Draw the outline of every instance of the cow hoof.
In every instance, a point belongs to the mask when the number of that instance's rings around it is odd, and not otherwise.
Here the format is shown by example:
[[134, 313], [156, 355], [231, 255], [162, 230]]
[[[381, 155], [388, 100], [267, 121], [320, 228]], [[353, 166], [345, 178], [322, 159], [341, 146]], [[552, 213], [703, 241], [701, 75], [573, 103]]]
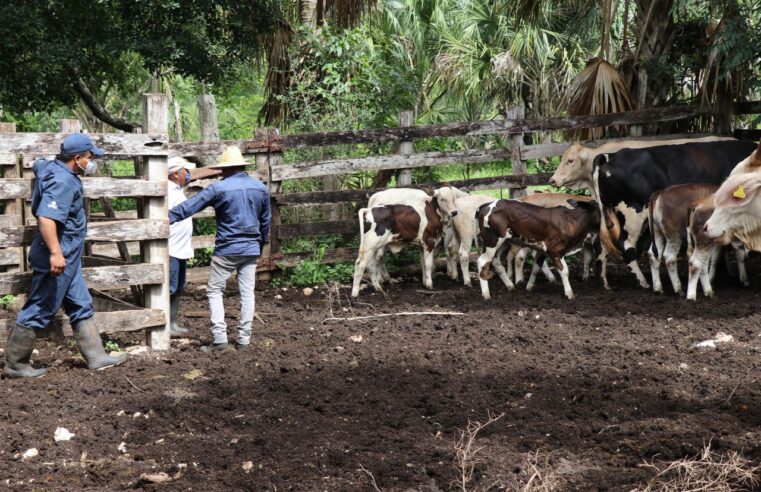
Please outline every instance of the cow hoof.
[[690, 301], [695, 302], [696, 300], [696, 296], [690, 295], [689, 294], [686, 298], [687, 301]]
[[572, 294], [567, 294], [566, 296], [568, 300], [574, 300], [576, 296], [574, 295], [576, 294], [570, 293]]

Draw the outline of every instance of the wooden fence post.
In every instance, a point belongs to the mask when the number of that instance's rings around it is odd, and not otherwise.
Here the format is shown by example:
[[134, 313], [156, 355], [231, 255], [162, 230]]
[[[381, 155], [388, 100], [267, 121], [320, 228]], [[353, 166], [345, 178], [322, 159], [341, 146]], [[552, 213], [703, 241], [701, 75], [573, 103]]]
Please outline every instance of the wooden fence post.
[[[201, 142], [212, 142], [220, 140], [219, 130], [218, 126], [217, 109], [214, 94], [199, 94], [197, 101], [201, 134]], [[216, 156], [198, 156], [202, 166], [209, 166], [216, 162]]]
[[[511, 162], [513, 175], [518, 176], [524, 176], [527, 170], [526, 165], [526, 161], [522, 159], [523, 137], [523, 133], [512, 133], [508, 135], [509, 147], [511, 151]], [[511, 120], [523, 120], [525, 117], [525, 109], [521, 106], [515, 106], [508, 109], [506, 113], [506, 119]], [[519, 187], [511, 189], [510, 196], [513, 199], [527, 195], [525, 187]]]
[[[19, 199], [8, 199], [3, 201], [4, 205], [3, 214], [8, 217], [3, 217], [3, 224], [8, 225], [23, 225], [23, 211], [24, 201]], [[11, 154], [6, 156], [0, 156], [5, 162], [0, 162], [0, 177], [5, 178], [17, 178], [22, 176], [18, 155]], [[24, 248], [9, 248], [9, 255], [11, 250], [14, 250], [13, 255], [18, 257], [18, 263], [15, 265], [0, 266], [0, 271], [15, 272], [24, 270]], [[12, 122], [0, 122], [0, 133], [16, 133], [16, 123]]]
[[[257, 272], [257, 279], [267, 280], [271, 280], [271, 256], [272, 254], [271, 245], [275, 236], [275, 229], [271, 227], [270, 232], [270, 244], [265, 244], [261, 252], [259, 264], [262, 270]], [[263, 177], [264, 184], [269, 187], [270, 180], [269, 155], [267, 152], [260, 152], [255, 155], [255, 165], [256, 169]], [[254, 136], [255, 140], [260, 141], [265, 139], [269, 140], [269, 135], [270, 129], [266, 128], [257, 128], [254, 132]], [[271, 200], [271, 207], [277, 207], [276, 203]], [[266, 261], [266, 271], [264, 268]]]
[[[404, 187], [412, 185], [412, 171], [409, 169], [402, 169], [397, 172], [397, 187]], [[399, 114], [399, 126], [404, 127], [413, 126], [414, 119], [414, 115], [413, 111], [401, 111]], [[401, 141], [399, 145], [399, 155], [408, 155], [412, 154], [413, 148], [413, 141]]]
[[[281, 224], [280, 211], [279, 206], [276, 201], [271, 200], [271, 211], [272, 217], [270, 231], [270, 247], [269, 251], [272, 256], [280, 253], [279, 228]], [[282, 182], [273, 180], [272, 177], [272, 168], [280, 164], [282, 157], [282, 153], [278, 146], [276, 150], [268, 149], [267, 156], [267, 178], [269, 189], [271, 194], [280, 193], [282, 186]], [[268, 141], [271, 141], [277, 134], [277, 129], [268, 129]]]
[[[144, 286], [145, 307], [163, 311], [165, 315], [165, 323], [163, 327], [151, 329], [146, 332], [146, 342], [153, 350], [165, 350], [169, 348], [170, 335], [169, 322], [169, 291], [168, 238], [146, 241], [144, 262], [163, 265], [164, 278], [162, 284], [156, 285]], [[168, 135], [168, 98], [165, 94], [143, 94], [143, 133]], [[148, 180], [167, 183], [167, 156], [152, 156], [145, 159], [145, 175]], [[168, 220], [168, 206], [167, 195], [159, 197], [146, 197], [144, 201], [144, 214], [146, 218]]]

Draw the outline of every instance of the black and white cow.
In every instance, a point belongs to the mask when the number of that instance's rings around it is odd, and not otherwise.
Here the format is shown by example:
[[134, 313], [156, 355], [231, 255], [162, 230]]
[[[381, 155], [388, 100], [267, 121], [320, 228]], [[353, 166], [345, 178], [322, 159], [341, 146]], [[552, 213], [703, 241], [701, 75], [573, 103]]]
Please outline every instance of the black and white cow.
[[593, 176], [594, 193], [606, 209], [614, 212], [613, 217], [618, 223], [613, 226], [620, 231], [617, 238], [611, 235], [605, 220], [601, 224], [601, 239], [610, 253], [623, 258], [643, 288], [650, 288], [637, 263], [636, 245], [648, 215], [648, 203], [653, 193], [673, 185], [691, 183], [706, 183], [719, 185], [730, 173], [736, 164], [746, 158], [756, 147], [755, 143], [743, 141], [718, 141], [703, 143], [692, 143], [681, 145], [669, 145], [640, 149], [623, 149], [612, 155], [600, 154], [595, 158]]

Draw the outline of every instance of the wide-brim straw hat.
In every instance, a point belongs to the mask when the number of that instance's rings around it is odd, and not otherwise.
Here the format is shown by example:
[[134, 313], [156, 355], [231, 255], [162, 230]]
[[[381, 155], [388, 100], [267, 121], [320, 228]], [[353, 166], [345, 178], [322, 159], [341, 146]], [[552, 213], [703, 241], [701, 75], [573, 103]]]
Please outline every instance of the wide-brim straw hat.
[[247, 166], [248, 164], [244, 159], [240, 149], [236, 146], [228, 146], [220, 157], [218, 163], [208, 167], [214, 169], [216, 169]]

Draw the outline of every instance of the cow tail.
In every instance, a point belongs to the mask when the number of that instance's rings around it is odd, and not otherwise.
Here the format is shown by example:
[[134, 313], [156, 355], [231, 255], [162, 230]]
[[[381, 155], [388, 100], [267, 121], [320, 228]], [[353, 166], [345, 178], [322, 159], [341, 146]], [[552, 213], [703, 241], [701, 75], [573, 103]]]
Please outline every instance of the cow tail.
[[[613, 236], [617, 238], [620, 236], [620, 224], [618, 219], [612, 211], [600, 204], [601, 209], [602, 211], [600, 225], [600, 240], [609, 255], [619, 259], [624, 258]], [[611, 225], [608, 226], [609, 221]]]
[[364, 221], [364, 216], [367, 211], [371, 209], [368, 208], [360, 208], [358, 212], [358, 216], [360, 233], [360, 241], [359, 256], [361, 257], [364, 253], [364, 236], [365, 232], [364, 227], [365, 219]]
[[658, 251], [657, 243], [655, 239], [654, 212], [660, 192], [656, 191], [651, 198], [649, 203], [648, 210], [648, 223], [651, 239], [651, 249], [655, 257], [660, 257], [661, 252]]

